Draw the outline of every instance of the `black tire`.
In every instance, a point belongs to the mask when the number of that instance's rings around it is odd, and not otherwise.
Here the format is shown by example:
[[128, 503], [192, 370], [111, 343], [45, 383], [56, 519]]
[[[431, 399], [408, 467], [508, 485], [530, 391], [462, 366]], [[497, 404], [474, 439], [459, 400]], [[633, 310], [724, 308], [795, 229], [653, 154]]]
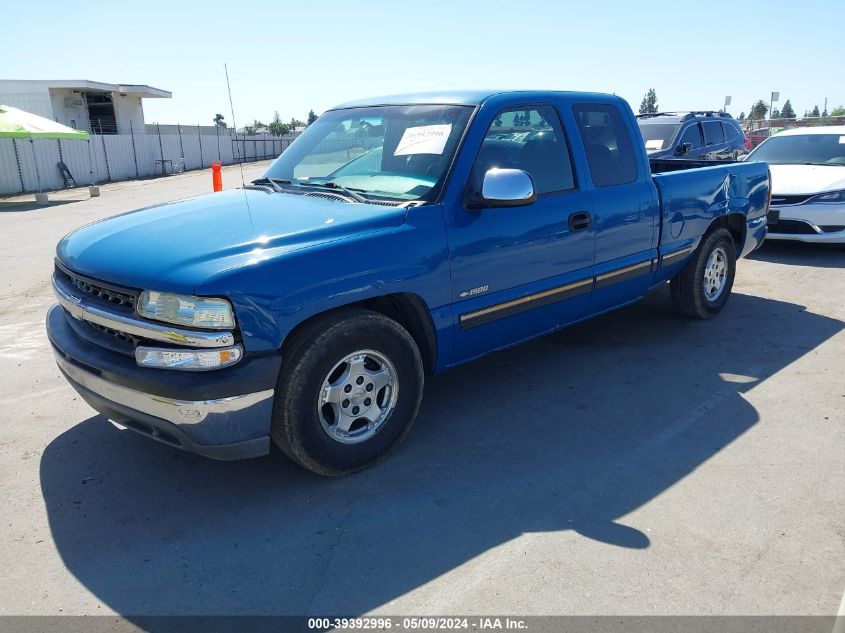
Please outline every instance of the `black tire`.
[[[728, 301], [733, 285], [736, 268], [736, 247], [731, 233], [727, 229], [719, 228], [705, 235], [699, 247], [684, 267], [670, 281], [671, 296], [675, 309], [682, 315], [693, 318], [704, 319], [712, 318], [722, 310]], [[704, 278], [706, 265], [711, 255], [720, 247], [725, 254], [727, 267], [725, 274], [725, 284], [720, 294], [713, 300], [708, 299], [704, 289]]]
[[[293, 335], [283, 346], [284, 359], [275, 399], [271, 435], [275, 443], [290, 459], [307, 469], [324, 476], [340, 476], [372, 465], [387, 456], [407, 435], [417, 415], [423, 392], [424, 378], [422, 359], [413, 338], [398, 322], [370, 310], [356, 309], [332, 314], [315, 320]], [[342, 443], [330, 436], [321, 421], [318, 404], [323, 382], [338, 362], [360, 350], [372, 350], [386, 357], [392, 364], [397, 375], [398, 389], [394, 408], [372, 437], [353, 444]]]

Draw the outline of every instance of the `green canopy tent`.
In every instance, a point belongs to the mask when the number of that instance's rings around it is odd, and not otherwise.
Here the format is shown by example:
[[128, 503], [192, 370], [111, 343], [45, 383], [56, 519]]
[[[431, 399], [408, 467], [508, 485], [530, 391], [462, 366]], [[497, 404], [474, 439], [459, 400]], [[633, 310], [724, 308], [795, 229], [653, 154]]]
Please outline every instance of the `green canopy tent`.
[[87, 132], [68, 127], [51, 120], [10, 106], [0, 105], [0, 138], [25, 139], [30, 141], [33, 152], [33, 160], [39, 194], [35, 196], [38, 204], [47, 204], [47, 195], [41, 193], [42, 189], [33, 143], [35, 139], [64, 139], [85, 140], [88, 144], [89, 171], [91, 175], [92, 195], [94, 185], [89, 136]]

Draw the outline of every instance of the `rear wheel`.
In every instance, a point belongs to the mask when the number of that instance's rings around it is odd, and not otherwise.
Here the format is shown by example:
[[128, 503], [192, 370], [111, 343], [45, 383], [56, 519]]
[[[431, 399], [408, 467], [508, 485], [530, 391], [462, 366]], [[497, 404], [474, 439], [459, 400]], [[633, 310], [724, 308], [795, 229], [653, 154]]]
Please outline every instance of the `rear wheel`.
[[369, 466], [389, 454], [407, 434], [417, 414], [423, 390], [423, 365], [417, 346], [408, 332], [396, 322], [378, 313], [366, 310], [350, 310], [313, 321], [286, 343], [284, 353], [286, 359], [279, 379], [271, 436], [285, 454], [303, 467], [323, 475], [338, 476]]
[[729, 299], [735, 275], [736, 263], [736, 247], [730, 232], [725, 229], [717, 229], [705, 236], [695, 254], [670, 282], [672, 301], [679, 314], [695, 318], [710, 319], [721, 311]]

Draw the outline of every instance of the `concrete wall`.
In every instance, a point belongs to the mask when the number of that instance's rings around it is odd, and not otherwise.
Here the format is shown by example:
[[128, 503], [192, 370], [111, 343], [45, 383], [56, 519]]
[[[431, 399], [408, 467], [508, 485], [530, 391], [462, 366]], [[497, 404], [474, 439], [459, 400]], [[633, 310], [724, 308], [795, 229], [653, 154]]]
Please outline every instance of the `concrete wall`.
[[119, 134], [130, 134], [130, 120], [132, 123], [132, 128], [135, 134], [143, 134], [146, 132], [145, 128], [142, 102], [142, 98], [131, 94], [122, 97], [119, 93], [112, 93], [113, 100], [118, 131]]
[[222, 136], [232, 136], [234, 133], [232, 128], [219, 128], [213, 125], [185, 125], [146, 123], [145, 127], [147, 134], [156, 134], [160, 131], [161, 135], [170, 134], [177, 134], [181, 131], [182, 135], [195, 135], [199, 134], [216, 136], [218, 133]]
[[[73, 89], [59, 88], [48, 89], [52, 106], [52, 118], [63, 125], [90, 132], [91, 130], [87, 108], [82, 94], [79, 92], [74, 93]], [[77, 105], [73, 102], [83, 102]]]
[[21, 109], [37, 115], [52, 119], [52, 112], [50, 95], [46, 86], [34, 85], [29, 82], [4, 81], [0, 86], [0, 103]]

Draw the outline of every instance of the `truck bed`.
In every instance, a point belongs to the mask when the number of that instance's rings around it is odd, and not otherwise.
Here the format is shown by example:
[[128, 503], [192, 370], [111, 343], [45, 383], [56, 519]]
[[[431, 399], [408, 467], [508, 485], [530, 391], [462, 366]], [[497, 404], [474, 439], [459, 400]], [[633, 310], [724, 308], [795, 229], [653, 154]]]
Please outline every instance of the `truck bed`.
[[[768, 204], [768, 165], [764, 163], [748, 162], [652, 160], [653, 179], [658, 192], [661, 208], [660, 248], [663, 253], [691, 245], [695, 246], [715, 217], [731, 214], [735, 214], [737, 224], [743, 231], [765, 227], [765, 216]], [[757, 244], [746, 241], [745, 246], [737, 256], [746, 254]]]

